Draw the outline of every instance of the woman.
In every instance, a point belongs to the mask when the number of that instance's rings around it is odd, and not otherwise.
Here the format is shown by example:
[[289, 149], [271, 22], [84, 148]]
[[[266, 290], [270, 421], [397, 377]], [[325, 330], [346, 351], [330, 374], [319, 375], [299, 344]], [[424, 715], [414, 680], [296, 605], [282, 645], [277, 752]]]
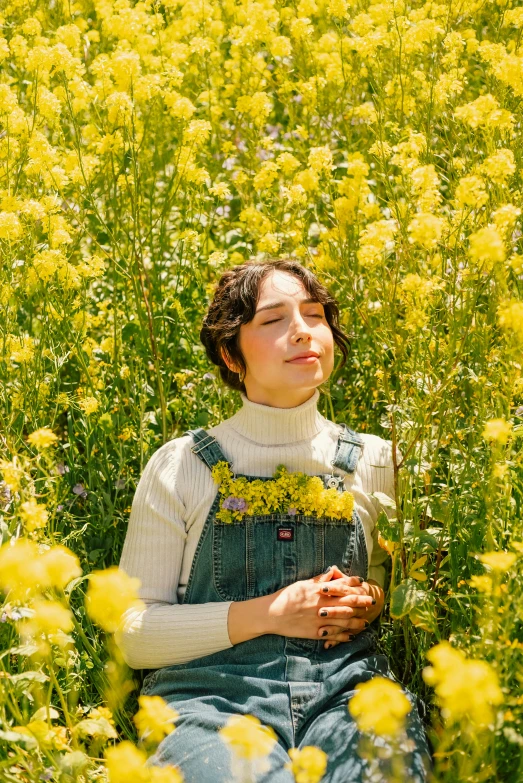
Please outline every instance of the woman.
[[[346, 362], [348, 339], [339, 328], [337, 303], [311, 272], [294, 260], [245, 263], [222, 274], [201, 331], [201, 340], [226, 385], [241, 392], [243, 407], [233, 416], [208, 430], [196, 429], [163, 445], [149, 460], [136, 491], [120, 565], [130, 575], [139, 577], [146, 610], [130, 612], [118, 641], [130, 667], [151, 669], [143, 684], [142, 693], [160, 695], [179, 712], [175, 730], [162, 741], [149, 764], [179, 766], [187, 783], [220, 783], [231, 780], [231, 753], [217, 732], [231, 715], [253, 715], [274, 729], [278, 737], [266, 768], [256, 779], [268, 783], [291, 783], [288, 748], [315, 745], [329, 755], [324, 783], [364, 780], [366, 763], [358, 756], [358, 731], [346, 705], [357, 684], [378, 675], [392, 677], [386, 657], [376, 653], [377, 623], [383, 605], [384, 551], [378, 547], [375, 522], [380, 506], [370, 494], [379, 490], [393, 496], [391, 444], [375, 435], [358, 433], [325, 419], [317, 410], [318, 388], [333, 371], [336, 347]], [[232, 524], [223, 523], [223, 509], [242, 514], [242, 498], [223, 498], [213, 477], [219, 463], [228, 463], [235, 477], [270, 480], [279, 466], [323, 479], [324, 486], [353, 494], [352, 519], [330, 520], [292, 513], [245, 516]], [[427, 744], [413, 695], [405, 691], [413, 704], [407, 726], [412, 752], [405, 752], [410, 776], [417, 783], [425, 781], [430, 762]]]

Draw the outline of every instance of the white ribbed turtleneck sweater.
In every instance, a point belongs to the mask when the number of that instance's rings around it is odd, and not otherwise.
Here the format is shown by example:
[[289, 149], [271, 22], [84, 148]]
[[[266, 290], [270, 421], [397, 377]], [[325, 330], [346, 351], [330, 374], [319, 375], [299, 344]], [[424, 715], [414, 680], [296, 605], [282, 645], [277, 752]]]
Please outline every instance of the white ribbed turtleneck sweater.
[[[231, 647], [226, 624], [231, 601], [184, 605], [179, 603], [185, 591], [194, 555], [202, 529], [217, 490], [209, 469], [191, 450], [192, 438], [187, 435], [170, 440], [152, 454], [140, 478], [133, 500], [129, 523], [119, 566], [128, 574], [141, 580], [140, 596], [146, 605], [145, 610], [129, 610], [115, 639], [128, 665], [133, 669], [156, 668], [181, 663]], [[258, 476], [272, 476], [277, 466], [283, 463], [289, 471], [301, 471], [311, 475], [331, 472], [340, 427], [322, 416], [317, 407], [319, 393], [317, 389], [309, 400], [294, 408], [277, 408], [252, 402], [242, 393], [243, 405], [235, 415], [206, 430], [215, 437], [235, 472]], [[383, 585], [385, 552], [378, 546], [375, 522], [382, 505], [370, 493], [381, 492], [394, 498], [391, 442], [375, 435], [360, 433], [364, 442], [363, 451], [354, 474], [346, 476], [345, 486], [353, 493], [356, 507], [363, 522], [369, 556], [369, 577]]]

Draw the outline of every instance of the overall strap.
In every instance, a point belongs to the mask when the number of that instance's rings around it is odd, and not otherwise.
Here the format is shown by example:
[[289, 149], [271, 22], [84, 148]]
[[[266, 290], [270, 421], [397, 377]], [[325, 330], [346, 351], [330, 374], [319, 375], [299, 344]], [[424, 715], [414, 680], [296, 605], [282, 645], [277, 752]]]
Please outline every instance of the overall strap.
[[195, 428], [197, 429], [185, 431], [184, 435], [191, 435], [195, 444], [191, 448], [192, 452], [211, 469], [220, 461], [224, 461], [231, 464], [226, 458], [223, 453], [220, 446], [215, 438], [207, 433], [203, 428]]
[[360, 435], [343, 423], [341, 425], [342, 429], [339, 435], [336, 452], [332, 465], [348, 473], [353, 473], [356, 467], [363, 450], [363, 440]]

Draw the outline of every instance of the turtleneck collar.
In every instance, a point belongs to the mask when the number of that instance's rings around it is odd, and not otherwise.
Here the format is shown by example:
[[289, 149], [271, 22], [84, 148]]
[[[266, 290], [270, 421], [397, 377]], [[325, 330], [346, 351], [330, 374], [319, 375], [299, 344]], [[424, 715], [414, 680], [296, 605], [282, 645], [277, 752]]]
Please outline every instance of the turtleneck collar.
[[311, 398], [300, 405], [292, 408], [279, 408], [253, 402], [248, 399], [245, 394], [240, 392], [244, 406], [226, 421], [238, 434], [254, 442], [265, 445], [278, 445], [294, 443], [312, 438], [325, 426], [326, 420], [317, 409], [319, 392], [317, 388]]

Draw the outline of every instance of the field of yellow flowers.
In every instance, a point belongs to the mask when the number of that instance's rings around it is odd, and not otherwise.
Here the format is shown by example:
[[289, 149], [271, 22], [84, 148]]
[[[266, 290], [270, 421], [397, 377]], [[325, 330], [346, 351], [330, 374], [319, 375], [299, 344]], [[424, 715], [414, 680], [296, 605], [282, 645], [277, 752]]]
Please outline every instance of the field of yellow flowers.
[[[381, 543], [391, 554], [381, 642], [399, 678], [426, 701], [437, 783], [523, 781], [523, 304], [522, 179], [523, 9], [516, 0], [162, 0], [5, 0], [0, 8], [0, 378], [0, 780], [7, 781], [182, 783], [178, 769], [144, 767], [153, 748], [176, 724], [176, 713], [156, 697], [139, 697], [140, 674], [126, 667], [113, 638], [123, 612], [137, 597], [138, 584], [116, 568], [136, 484], [148, 458], [166, 441], [195, 426], [210, 426], [233, 413], [240, 400], [224, 390], [205, 358], [197, 335], [214, 283], [222, 270], [251, 256], [295, 256], [314, 269], [342, 302], [342, 324], [352, 337], [351, 360], [333, 375], [320, 407], [327, 417], [392, 440], [404, 456], [396, 471], [397, 517], [380, 516]], [[401, 744], [406, 705], [391, 684], [373, 680], [348, 704], [372, 753], [372, 736], [388, 736], [394, 758], [389, 779], [402, 783]], [[223, 735], [251, 781], [249, 763], [270, 751], [273, 730], [245, 717], [229, 725]], [[290, 755], [296, 783], [319, 783], [326, 767], [321, 750], [312, 747]]]

